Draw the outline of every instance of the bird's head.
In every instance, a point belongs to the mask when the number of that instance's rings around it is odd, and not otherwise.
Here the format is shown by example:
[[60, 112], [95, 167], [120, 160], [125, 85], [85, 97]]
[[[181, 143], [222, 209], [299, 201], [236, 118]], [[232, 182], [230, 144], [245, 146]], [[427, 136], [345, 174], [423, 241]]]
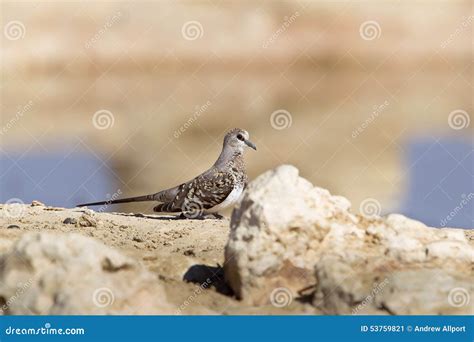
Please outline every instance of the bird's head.
[[249, 133], [243, 129], [235, 128], [228, 132], [225, 136], [224, 141], [224, 147], [228, 146], [233, 150], [242, 153], [247, 146], [255, 150], [257, 149], [255, 144], [249, 140]]

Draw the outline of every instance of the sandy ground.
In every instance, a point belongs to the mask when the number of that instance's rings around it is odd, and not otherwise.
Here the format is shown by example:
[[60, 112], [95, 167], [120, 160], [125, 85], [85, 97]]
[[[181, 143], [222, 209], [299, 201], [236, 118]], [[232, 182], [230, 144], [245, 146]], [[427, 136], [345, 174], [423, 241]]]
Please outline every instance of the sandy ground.
[[[164, 284], [169, 301], [181, 309], [181, 314], [313, 314], [318, 313], [308, 304], [295, 299], [287, 308], [277, 308], [270, 305], [265, 307], [249, 307], [233, 297], [232, 292], [223, 281], [223, 272], [221, 267], [224, 261], [224, 249], [229, 231], [229, 219], [217, 220], [184, 220], [169, 216], [116, 213], [92, 213], [93, 222], [87, 222], [81, 217], [90, 210], [81, 208], [71, 209], [24, 205], [20, 217], [14, 218], [0, 215], [0, 253], [6, 252], [13, 243], [25, 233], [43, 231], [58, 233], [74, 232], [97, 239], [105, 244], [141, 261], [144, 266], [156, 275], [157, 280]], [[198, 285], [211, 279], [211, 287], [201, 289]], [[0, 206], [0, 213], [4, 206]]]

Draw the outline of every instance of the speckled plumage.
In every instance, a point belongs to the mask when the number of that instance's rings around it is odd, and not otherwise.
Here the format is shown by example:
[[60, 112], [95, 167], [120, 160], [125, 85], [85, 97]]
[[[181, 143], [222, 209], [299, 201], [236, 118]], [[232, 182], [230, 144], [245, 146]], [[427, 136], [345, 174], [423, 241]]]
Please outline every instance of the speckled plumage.
[[153, 209], [157, 212], [174, 212], [193, 213], [190, 215], [197, 216], [203, 214], [216, 212], [234, 204], [239, 198], [248, 181], [243, 154], [244, 148], [248, 146], [256, 149], [255, 145], [249, 141], [249, 134], [244, 130], [236, 128], [227, 133], [224, 139], [223, 147], [218, 159], [210, 169], [191, 180], [178, 186], [149, 195], [112, 201], [99, 202], [86, 204], [79, 206], [134, 202], [139, 201], [155, 201], [162, 202]]
[[245, 188], [248, 180], [242, 156], [236, 156], [222, 167], [218, 167], [214, 166], [210, 169], [192, 180], [175, 188], [158, 193], [154, 199], [165, 202], [155, 208], [155, 211], [171, 212], [184, 211], [188, 208], [194, 208], [203, 210], [207, 210], [211, 209], [225, 200], [235, 187], [240, 187]]

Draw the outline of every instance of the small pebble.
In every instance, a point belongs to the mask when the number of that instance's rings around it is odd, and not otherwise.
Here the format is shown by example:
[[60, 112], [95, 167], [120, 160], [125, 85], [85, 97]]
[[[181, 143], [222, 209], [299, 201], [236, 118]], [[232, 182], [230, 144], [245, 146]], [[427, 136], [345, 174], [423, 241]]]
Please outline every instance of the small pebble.
[[65, 224], [76, 224], [77, 222], [78, 221], [74, 218], [69, 217], [67, 218], [62, 222]]
[[98, 223], [98, 222], [93, 216], [93, 211], [89, 210], [86, 210], [81, 216], [79, 220], [79, 226], [84, 227], [97, 227]]
[[135, 236], [134, 238], [133, 236], [133, 241], [137, 242], [141, 242], [145, 241], [141, 238], [137, 236]]
[[190, 249], [183, 252], [185, 253], [182, 253], [186, 256], [193, 256], [194, 258], [195, 254], [194, 250]]
[[39, 201], [35, 200], [33, 200], [31, 204], [31, 206], [45, 206], [45, 204]]

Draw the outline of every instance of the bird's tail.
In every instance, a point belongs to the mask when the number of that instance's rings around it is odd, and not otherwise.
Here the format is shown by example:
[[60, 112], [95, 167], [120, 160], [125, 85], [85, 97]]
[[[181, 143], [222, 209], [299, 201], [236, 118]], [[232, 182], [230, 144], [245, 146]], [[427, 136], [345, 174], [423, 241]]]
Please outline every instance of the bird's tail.
[[153, 193], [152, 195], [147, 195], [135, 197], [126, 198], [122, 199], [112, 200], [96, 202], [81, 204], [77, 205], [77, 207], [91, 206], [104, 205], [114, 204], [125, 203], [136, 202], [151, 201], [155, 201]]

